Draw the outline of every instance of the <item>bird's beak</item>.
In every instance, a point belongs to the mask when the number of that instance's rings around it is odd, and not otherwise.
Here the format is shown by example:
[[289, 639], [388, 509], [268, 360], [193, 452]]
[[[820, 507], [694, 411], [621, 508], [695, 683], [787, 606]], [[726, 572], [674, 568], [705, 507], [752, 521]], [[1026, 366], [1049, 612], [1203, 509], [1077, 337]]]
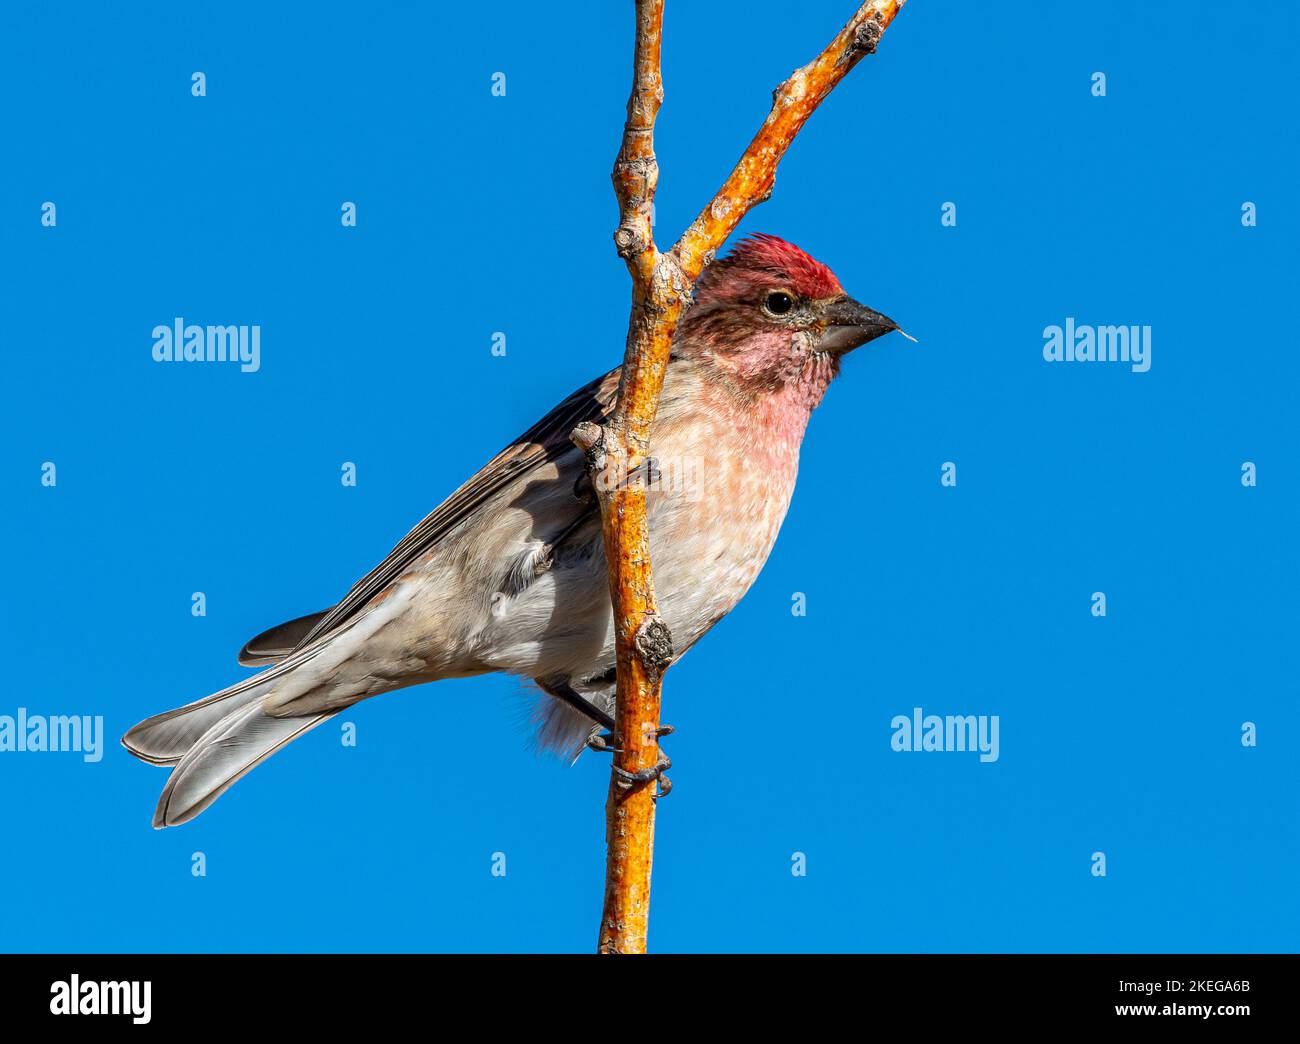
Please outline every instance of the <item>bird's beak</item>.
[[821, 315], [827, 325], [820, 339], [819, 349], [834, 355], [842, 355], [886, 333], [900, 329], [894, 321], [848, 297], [844, 296], [828, 302], [821, 308]]

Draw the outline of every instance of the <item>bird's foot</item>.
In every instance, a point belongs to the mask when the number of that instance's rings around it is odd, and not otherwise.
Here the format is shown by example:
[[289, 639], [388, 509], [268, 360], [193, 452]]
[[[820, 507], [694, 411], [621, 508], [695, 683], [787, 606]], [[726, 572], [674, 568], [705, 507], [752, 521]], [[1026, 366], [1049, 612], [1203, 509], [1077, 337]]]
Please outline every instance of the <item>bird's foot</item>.
[[635, 772], [628, 772], [615, 765], [612, 770], [618, 778], [618, 785], [625, 791], [656, 781], [659, 785], [659, 791], [656, 797], [666, 796], [671, 792], [673, 785], [665, 773], [672, 765], [671, 760], [662, 756], [655, 766]]
[[[618, 753], [619, 749], [614, 744], [615, 737], [613, 731], [607, 731], [603, 733], [593, 733], [589, 738], [586, 744], [587, 749], [600, 753]], [[670, 725], [665, 725], [656, 730], [656, 739], [662, 738], [675, 732], [675, 728]]]
[[[658, 797], [668, 796], [673, 787], [671, 780], [664, 774], [671, 766], [671, 760], [662, 755], [654, 767], [641, 770], [637, 772], [629, 772], [615, 765], [613, 770], [619, 781], [619, 786], [625, 790], [657, 780], [659, 785]], [[614, 732], [606, 732], [602, 734], [591, 735], [587, 743], [587, 748], [595, 752], [617, 754], [621, 750], [614, 745]], [[665, 725], [656, 730], [656, 739], [660, 739], [673, 733], [675, 729], [670, 725]]]

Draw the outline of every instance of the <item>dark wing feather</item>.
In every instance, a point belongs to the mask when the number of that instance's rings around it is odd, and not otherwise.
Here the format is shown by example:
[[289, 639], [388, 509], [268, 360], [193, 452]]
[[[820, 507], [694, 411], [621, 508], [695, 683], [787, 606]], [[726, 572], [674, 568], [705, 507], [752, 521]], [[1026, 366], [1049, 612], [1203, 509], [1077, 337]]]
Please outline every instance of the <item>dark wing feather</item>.
[[239, 653], [238, 662], [244, 666], [264, 666], [279, 662], [301, 645], [306, 635], [328, 614], [329, 610], [325, 610], [295, 619], [266, 630], [248, 641]]
[[573, 449], [570, 434], [581, 421], [601, 422], [607, 417], [618, 389], [618, 369], [598, 378], [568, 397], [533, 427], [504, 449], [412, 530], [378, 566], [357, 583], [343, 600], [325, 614], [299, 643], [299, 648], [334, 630], [351, 619], [420, 556], [436, 545], [445, 535], [477, 511], [490, 498], [524, 474]]

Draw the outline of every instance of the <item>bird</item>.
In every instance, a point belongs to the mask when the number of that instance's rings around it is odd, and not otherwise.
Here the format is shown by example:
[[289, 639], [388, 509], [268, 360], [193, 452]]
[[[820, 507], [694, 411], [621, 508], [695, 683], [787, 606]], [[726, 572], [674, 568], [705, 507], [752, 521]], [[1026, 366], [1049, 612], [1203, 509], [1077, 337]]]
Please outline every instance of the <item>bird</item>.
[[[259, 763], [347, 707], [376, 695], [426, 682], [504, 672], [536, 683], [538, 745], [576, 760], [601, 727], [612, 730], [616, 682], [614, 628], [599, 514], [585, 454], [570, 439], [576, 425], [607, 420], [615, 405], [621, 366], [581, 387], [488, 462], [402, 539], [389, 555], [332, 607], [279, 625], [254, 636], [239, 653], [239, 663], [263, 669], [214, 695], [141, 721], [121, 741], [136, 758], [172, 769], [153, 814], [155, 829], [191, 821]], [[651, 558], [660, 612], [678, 659], [739, 603], [768, 559], [793, 495], [801, 445], [809, 421], [848, 352], [900, 327], [893, 320], [849, 297], [829, 267], [778, 236], [757, 233], [744, 239], [700, 274], [674, 335], [649, 444], [650, 474], [645, 476]]]

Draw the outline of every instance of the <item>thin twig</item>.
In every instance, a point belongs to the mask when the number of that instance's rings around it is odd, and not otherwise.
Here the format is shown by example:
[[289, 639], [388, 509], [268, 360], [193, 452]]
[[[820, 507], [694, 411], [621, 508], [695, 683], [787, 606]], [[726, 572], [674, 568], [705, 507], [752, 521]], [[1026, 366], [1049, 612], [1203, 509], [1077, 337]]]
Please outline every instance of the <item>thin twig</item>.
[[771, 195], [778, 163], [812, 112], [863, 56], [872, 52], [905, 0], [867, 0], [821, 54], [775, 89], [772, 110], [718, 193], [668, 253], [659, 253], [653, 240], [652, 207], [659, 174], [652, 134], [663, 95], [660, 65], [664, 0], [637, 0], [633, 83], [622, 141], [612, 176], [621, 216], [614, 241], [633, 278], [632, 306], [617, 405], [604, 427], [588, 423], [574, 430], [574, 442], [588, 454], [600, 505], [615, 624], [617, 662], [616, 749], [607, 804], [607, 867], [598, 949], [602, 952], [645, 952], [655, 820], [655, 784], [644, 778], [662, 764], [659, 745], [662, 674], [673, 658], [672, 636], [657, 612], [651, 569], [644, 483], [629, 480], [644, 463], [675, 329], [698, 275], [748, 211]]

